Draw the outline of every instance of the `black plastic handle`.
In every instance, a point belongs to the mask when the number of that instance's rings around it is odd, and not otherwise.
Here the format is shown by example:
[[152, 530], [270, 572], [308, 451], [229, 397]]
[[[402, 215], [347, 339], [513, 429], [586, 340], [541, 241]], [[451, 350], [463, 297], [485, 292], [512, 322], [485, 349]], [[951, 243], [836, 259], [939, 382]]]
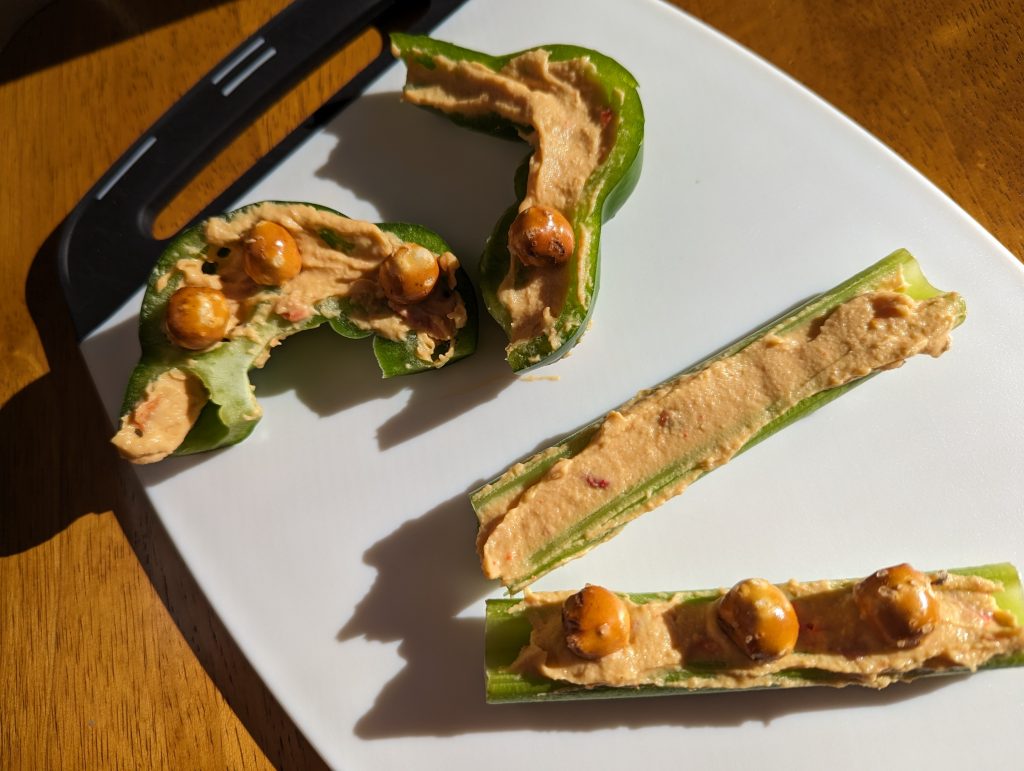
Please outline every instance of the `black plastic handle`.
[[[398, 0], [297, 0], [231, 53], [176, 103], [132, 146], [92, 188], [66, 220], [58, 252], [58, 268], [78, 338], [86, 337], [143, 285], [164, 244], [151, 235], [152, 219], [217, 153], [308, 72], [373, 24], [384, 33], [397, 29], [427, 32], [465, 0], [433, 0], [415, 3]], [[344, 88], [200, 213], [196, 220], [221, 211], [315, 129], [350, 103], [392, 60], [386, 44], [381, 54]]]

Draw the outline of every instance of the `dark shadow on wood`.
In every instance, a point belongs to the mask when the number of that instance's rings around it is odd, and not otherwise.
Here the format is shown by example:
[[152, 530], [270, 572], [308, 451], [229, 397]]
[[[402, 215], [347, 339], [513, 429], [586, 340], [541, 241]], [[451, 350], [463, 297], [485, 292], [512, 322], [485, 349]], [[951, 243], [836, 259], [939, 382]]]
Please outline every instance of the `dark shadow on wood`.
[[[110, 427], [77, 344], [56, 271], [56, 256], [60, 227], [45, 242], [31, 265], [26, 288], [26, 300], [49, 363], [50, 372], [21, 390], [0, 409], [0, 459], [8, 470], [17, 455], [20, 464], [51, 470], [52, 484], [31, 487], [9, 474], [0, 475], [0, 558], [20, 553], [52, 538], [85, 513], [112, 510], [156, 591], [197, 658], [237, 716], [275, 768], [327, 768], [255, 672], [213, 610], [172, 543], [128, 465], [119, 459], [109, 442]], [[62, 427], [55, 433], [40, 433], [38, 415], [48, 414], [47, 424]]]
[[11, 81], [120, 42], [222, 4], [226, 0], [162, 0], [158, 2], [104, 2], [100, 0], [52, 0], [16, 28], [6, 46], [0, 48], [0, 84]]

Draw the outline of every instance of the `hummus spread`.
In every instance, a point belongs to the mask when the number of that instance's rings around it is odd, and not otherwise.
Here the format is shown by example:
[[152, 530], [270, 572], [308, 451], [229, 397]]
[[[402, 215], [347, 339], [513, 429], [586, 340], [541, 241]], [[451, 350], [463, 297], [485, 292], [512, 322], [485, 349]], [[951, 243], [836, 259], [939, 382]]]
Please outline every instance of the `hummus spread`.
[[581, 659], [566, 647], [561, 615], [562, 603], [572, 592], [527, 594], [523, 606], [532, 628], [530, 641], [511, 666], [511, 671], [586, 686], [629, 686], [652, 685], [693, 689], [730, 689], [806, 685], [806, 679], [779, 677], [793, 670], [812, 670], [829, 675], [820, 682], [836, 686], [855, 684], [877, 688], [933, 671], [956, 669], [974, 670], [996, 656], [1024, 651], [1024, 629], [1011, 612], [1000, 609], [993, 598], [1003, 585], [980, 577], [940, 573], [930, 574], [939, 609], [937, 625], [914, 647], [900, 649], [884, 639], [874, 625], [862, 620], [853, 597], [852, 581], [789, 582], [779, 586], [792, 602], [801, 627], [794, 651], [771, 661], [755, 662], [745, 656], [719, 627], [716, 601], [724, 592], [680, 595], [641, 604], [626, 600], [632, 628], [630, 641], [622, 649], [596, 660]]
[[[470, 118], [497, 116], [520, 127], [520, 136], [534, 148], [529, 164], [526, 194], [519, 207], [521, 212], [535, 205], [553, 207], [566, 215], [578, 227], [576, 254], [589, 253], [591, 234], [577, 216], [592, 209], [594, 202], [586, 197], [597, 193], [597, 186], [586, 186], [589, 179], [606, 158], [615, 140], [616, 118], [598, 84], [594, 64], [586, 58], [552, 62], [547, 51], [539, 48], [514, 57], [497, 72], [475, 61], [455, 61], [442, 56], [432, 57], [429, 68], [412, 56], [408, 59], [410, 87], [404, 91], [403, 98], [411, 103]], [[561, 310], [570, 284], [569, 266], [577, 264], [576, 284], [581, 303], [585, 300], [588, 278], [585, 260], [554, 266], [528, 267], [513, 259], [496, 295], [509, 316], [511, 345], [541, 334], [549, 334]], [[561, 342], [552, 340], [553, 349]]]
[[[479, 510], [480, 528], [477, 546], [485, 575], [512, 586], [549, 561], [556, 549], [578, 538], [594, 544], [609, 537], [627, 521], [677, 495], [702, 474], [727, 462], [765, 425], [806, 398], [881, 370], [896, 367], [913, 354], [926, 353], [936, 357], [946, 350], [960, 311], [959, 298], [953, 293], [918, 302], [898, 291], [880, 290], [857, 296], [834, 309], [825, 319], [779, 334], [765, 336], [733, 355], [715, 360], [703, 370], [677, 378], [610, 412], [582, 450], [575, 456], [558, 460], [539, 479], [512, 497], [497, 497]], [[654, 480], [661, 474], [667, 481], [659, 486]]]
[[[206, 287], [222, 291], [231, 311], [225, 342], [242, 339], [258, 345], [258, 354], [250, 365], [262, 368], [274, 347], [299, 324], [317, 315], [330, 319], [341, 315], [358, 328], [396, 342], [415, 334], [417, 358], [439, 368], [455, 354], [454, 344], [435, 356], [440, 343], [452, 340], [468, 320], [466, 308], [456, 289], [459, 262], [449, 251], [438, 257], [439, 277], [435, 290], [420, 303], [404, 305], [388, 301], [377, 278], [380, 266], [404, 241], [376, 226], [306, 205], [266, 203], [250, 207], [232, 218], [212, 218], [205, 223], [206, 253], [180, 259], [169, 272], [157, 278], [154, 287], [163, 293], [174, 277], [181, 277], [177, 287]], [[199, 376], [177, 368], [161, 373], [147, 386], [143, 400], [121, 418], [120, 428], [112, 441], [123, 457], [138, 464], [160, 461], [180, 446], [209, 397]], [[244, 269], [245, 240], [253, 226], [260, 221], [271, 221], [283, 227], [294, 237], [303, 264], [300, 273], [276, 287], [258, 286]], [[219, 349], [220, 342], [207, 351], [193, 353], [195, 360]], [[250, 419], [260, 417], [257, 406]]]
[[143, 464], [159, 461], [174, 451], [184, 440], [207, 400], [206, 390], [197, 376], [176, 368], [164, 372], [147, 385], [144, 397], [132, 410], [122, 417], [119, 430], [112, 440], [122, 455], [136, 463]]
[[[275, 313], [292, 323], [302, 321], [315, 315], [338, 316], [340, 311], [316, 308], [326, 298], [346, 298], [346, 317], [358, 327], [398, 342], [415, 332], [427, 362], [438, 340], [450, 340], [466, 322], [466, 308], [454, 290], [459, 261], [448, 251], [438, 259], [448, 291], [432, 294], [412, 312], [410, 308], [389, 304], [376, 277], [381, 264], [403, 241], [375, 225], [305, 205], [268, 203], [257, 205], [230, 219], [214, 218], [206, 222], [205, 237], [210, 247], [206, 260], [218, 266], [215, 276], [202, 273], [202, 261], [181, 259], [175, 269], [183, 274], [183, 286], [207, 286], [221, 290], [233, 305], [237, 322], [229, 336], [259, 336], [251, 326]], [[244, 271], [244, 238], [259, 220], [278, 223], [293, 235], [302, 258], [302, 270], [293, 278], [272, 289], [256, 285]], [[222, 256], [216, 255], [221, 248], [228, 251]]]

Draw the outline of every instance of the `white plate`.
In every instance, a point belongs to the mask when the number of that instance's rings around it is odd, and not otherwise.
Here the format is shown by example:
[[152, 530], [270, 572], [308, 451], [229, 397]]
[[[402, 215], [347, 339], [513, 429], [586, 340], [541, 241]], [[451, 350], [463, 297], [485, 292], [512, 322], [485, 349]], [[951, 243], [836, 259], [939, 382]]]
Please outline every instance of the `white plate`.
[[[576, 704], [488, 706], [483, 703], [482, 600], [500, 593], [480, 576], [473, 548], [475, 521], [466, 493], [516, 460], [720, 347], [813, 293], [830, 287], [902, 245], [917, 254], [935, 285], [965, 294], [971, 313], [941, 360], [919, 357], [897, 372], [886, 373], [729, 464], [585, 557], [545, 577], [537, 588], [572, 588], [589, 581], [634, 591], [727, 585], [751, 574], [777, 579], [858, 575], [905, 559], [927, 568], [1024, 559], [1024, 478], [1019, 468], [1024, 408], [1018, 377], [1024, 369], [1024, 272], [1005, 250], [928, 182], [859, 128], [763, 62], [669, 6], [650, 1], [473, 0], [437, 30], [436, 36], [497, 54], [548, 42], [580, 43], [618, 58], [640, 80], [647, 119], [645, 169], [634, 195], [604, 231], [602, 289], [591, 330], [572, 356], [540, 372], [558, 380], [516, 380], [503, 363], [501, 333], [486, 315], [477, 355], [441, 372], [381, 382], [368, 344], [344, 340], [324, 329], [292, 339], [254, 379], [266, 416], [252, 437], [233, 449], [138, 469], [148, 494], [190, 568], [257, 671], [329, 764], [350, 769], [486, 766], [490, 768], [601, 767], [713, 767], [983, 767], [1000, 763], [1024, 718], [1024, 669], [929, 681], [881, 692], [826, 689]], [[422, 222], [442, 233], [471, 268], [495, 220], [512, 198], [512, 174], [526, 146], [472, 133], [397, 100], [405, 70], [394, 66], [360, 101], [306, 143], [239, 203], [268, 198], [318, 201], [358, 217]], [[136, 298], [82, 346], [112, 416], [135, 357]]]

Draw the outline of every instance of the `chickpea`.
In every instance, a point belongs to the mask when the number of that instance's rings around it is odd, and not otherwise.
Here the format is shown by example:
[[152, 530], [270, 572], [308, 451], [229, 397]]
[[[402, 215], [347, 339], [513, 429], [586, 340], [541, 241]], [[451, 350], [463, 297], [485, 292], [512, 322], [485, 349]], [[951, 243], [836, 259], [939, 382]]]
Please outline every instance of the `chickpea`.
[[202, 350], [224, 338], [231, 316], [231, 312], [224, 294], [219, 290], [207, 287], [191, 287], [185, 286], [175, 291], [169, 300], [166, 317], [166, 330], [172, 342], [181, 347], [192, 350]]
[[429, 249], [415, 244], [402, 244], [381, 265], [379, 271], [379, 281], [386, 296], [395, 303], [408, 304], [419, 302], [428, 296], [437, 282], [439, 275], [439, 268], [437, 258]]
[[564, 601], [562, 609], [562, 621], [567, 647], [578, 656], [593, 660], [609, 655], [623, 648], [629, 641], [631, 626], [630, 616], [625, 602], [619, 597], [603, 587], [588, 584], [581, 590]]
[[268, 286], [277, 286], [295, 277], [302, 269], [302, 260], [294, 238], [285, 228], [271, 221], [264, 220], [259, 222], [251, 229], [249, 238], [245, 241], [244, 268], [249, 277], [258, 284]]
[[795, 647], [799, 632], [799, 624], [795, 610], [786, 595], [776, 586], [761, 578], [751, 578], [740, 582], [731, 588], [719, 602], [718, 617], [720, 625], [733, 642], [750, 658], [756, 661], [772, 660], [790, 653]]
[[536, 267], [561, 265], [570, 259], [575, 249], [575, 239], [572, 226], [564, 215], [553, 207], [534, 205], [519, 213], [510, 227], [508, 234], [508, 246], [511, 255], [527, 266]]
[[862, 618], [871, 622], [888, 641], [900, 648], [914, 647], [934, 629], [939, 617], [938, 604], [929, 577], [904, 563], [880, 570], [856, 584], [853, 591], [854, 599]]

